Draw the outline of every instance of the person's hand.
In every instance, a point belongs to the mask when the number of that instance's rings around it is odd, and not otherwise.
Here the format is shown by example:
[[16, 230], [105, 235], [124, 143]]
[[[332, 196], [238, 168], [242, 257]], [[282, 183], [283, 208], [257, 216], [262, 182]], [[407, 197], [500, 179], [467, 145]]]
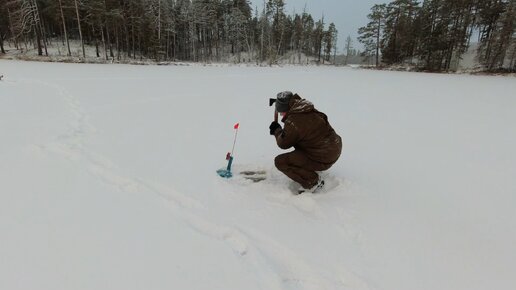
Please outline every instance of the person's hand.
[[278, 122], [274, 121], [273, 121], [269, 127], [270, 131], [270, 135], [275, 135], [275, 133], [277, 129], [281, 129], [281, 125]]

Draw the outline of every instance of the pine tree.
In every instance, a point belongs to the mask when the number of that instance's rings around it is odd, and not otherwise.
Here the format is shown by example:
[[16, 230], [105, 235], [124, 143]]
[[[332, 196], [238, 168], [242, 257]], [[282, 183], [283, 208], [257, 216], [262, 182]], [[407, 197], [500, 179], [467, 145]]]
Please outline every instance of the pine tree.
[[479, 61], [489, 70], [499, 69], [504, 66], [505, 60], [512, 43], [514, 43], [516, 27], [516, 5], [514, 0], [489, 0], [481, 3], [479, 10], [480, 17], [479, 26], [481, 33], [480, 44], [478, 54]]
[[395, 0], [387, 5], [386, 12], [386, 16], [384, 32], [382, 43], [382, 61], [388, 64], [402, 63], [403, 61], [411, 59], [414, 54], [414, 50], [416, 46], [414, 35], [418, 28], [414, 26], [414, 21], [419, 9], [418, 2], [415, 0]]
[[324, 52], [324, 60], [329, 62], [331, 57], [332, 51], [335, 45], [336, 40], [337, 30], [334, 23], [330, 23], [328, 30], [324, 32], [323, 40]]
[[284, 12], [285, 2], [282, 0], [269, 0], [266, 5], [266, 11], [267, 15], [272, 21], [271, 29], [269, 44], [269, 54], [271, 63], [276, 62], [278, 57], [282, 51], [285, 29], [285, 23], [286, 17]]
[[312, 48], [315, 44], [313, 42], [314, 38], [313, 35], [315, 32], [315, 23], [311, 15], [306, 13], [304, 13], [302, 18], [303, 22], [303, 31], [302, 46], [302, 50], [305, 54], [309, 55], [313, 55], [314, 53], [312, 49]]
[[421, 67], [429, 71], [455, 70], [463, 54], [467, 51], [472, 30], [474, 19], [475, 0], [451, 1], [433, 0], [424, 2], [419, 14], [414, 22], [418, 28], [416, 54]]
[[367, 57], [373, 55], [375, 58], [375, 63], [377, 67], [379, 66], [380, 62], [379, 63], [381, 45], [381, 41], [383, 30], [385, 24], [386, 12], [386, 7], [385, 3], [380, 5], [374, 5], [371, 9], [371, 13], [367, 16], [370, 21], [367, 26], [359, 28], [358, 32], [359, 34], [359, 41], [363, 44], [365, 49], [363, 54]]
[[313, 54], [314, 54], [318, 57], [317, 63], [320, 64], [321, 62], [322, 51], [324, 32], [324, 16], [323, 18], [315, 23], [315, 28], [312, 34], [313, 40], [312, 39], [313, 47]]

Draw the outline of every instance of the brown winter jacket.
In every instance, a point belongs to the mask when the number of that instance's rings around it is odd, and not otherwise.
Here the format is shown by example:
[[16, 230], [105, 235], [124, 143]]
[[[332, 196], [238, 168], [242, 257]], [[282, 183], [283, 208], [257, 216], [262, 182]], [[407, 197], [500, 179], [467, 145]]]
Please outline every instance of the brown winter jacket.
[[311, 160], [327, 164], [334, 164], [340, 156], [342, 148], [342, 143], [341, 138], [334, 130], [329, 123], [326, 115], [316, 110], [311, 102], [301, 98], [296, 94], [291, 99], [289, 105], [290, 109], [282, 120], [285, 124], [283, 129], [279, 129], [275, 131], [275, 135], [278, 146], [283, 149], [288, 149], [293, 147], [297, 150], [303, 151]]

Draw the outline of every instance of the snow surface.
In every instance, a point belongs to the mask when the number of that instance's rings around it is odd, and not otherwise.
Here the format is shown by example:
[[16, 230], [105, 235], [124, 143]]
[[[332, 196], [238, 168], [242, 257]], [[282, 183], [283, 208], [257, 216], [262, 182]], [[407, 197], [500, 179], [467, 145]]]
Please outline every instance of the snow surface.
[[[514, 274], [516, 267], [516, 113], [516, 79], [504, 77], [402, 73], [326, 67], [288, 67], [262, 68], [202, 66], [139, 66], [36, 63], [0, 60], [0, 120], [0, 289], [110, 289], [370, 289], [403, 290], [512, 289], [516, 283]], [[345, 142], [341, 160], [324, 175], [332, 188], [327, 193], [291, 195], [292, 183], [272, 166], [274, 156], [282, 152], [267, 133], [273, 114], [267, 99], [284, 90], [293, 90], [311, 101], [326, 114]], [[235, 170], [267, 169], [269, 179], [259, 184], [239, 178], [224, 181], [214, 171], [225, 166], [224, 154], [232, 148], [235, 122], [241, 122], [235, 153]]]

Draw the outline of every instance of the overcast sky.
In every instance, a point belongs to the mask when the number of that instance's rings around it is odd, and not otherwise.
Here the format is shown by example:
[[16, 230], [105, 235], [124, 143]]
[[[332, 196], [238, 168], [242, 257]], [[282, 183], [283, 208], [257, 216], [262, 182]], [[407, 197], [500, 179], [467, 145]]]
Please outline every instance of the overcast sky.
[[[334, 22], [339, 32], [338, 47], [339, 52], [343, 52], [344, 42], [348, 35], [352, 37], [355, 47], [360, 48], [362, 47], [356, 39], [358, 35], [357, 32], [358, 28], [367, 24], [367, 16], [370, 12], [370, 8], [375, 4], [388, 3], [390, 0], [285, 0], [286, 4], [286, 13], [291, 14], [295, 8], [296, 13], [301, 14], [306, 3], [307, 12], [311, 14], [317, 22], [324, 13], [326, 25], [325, 28], [327, 29], [329, 23]], [[264, 0], [251, 0], [253, 10], [257, 7], [261, 12]]]

